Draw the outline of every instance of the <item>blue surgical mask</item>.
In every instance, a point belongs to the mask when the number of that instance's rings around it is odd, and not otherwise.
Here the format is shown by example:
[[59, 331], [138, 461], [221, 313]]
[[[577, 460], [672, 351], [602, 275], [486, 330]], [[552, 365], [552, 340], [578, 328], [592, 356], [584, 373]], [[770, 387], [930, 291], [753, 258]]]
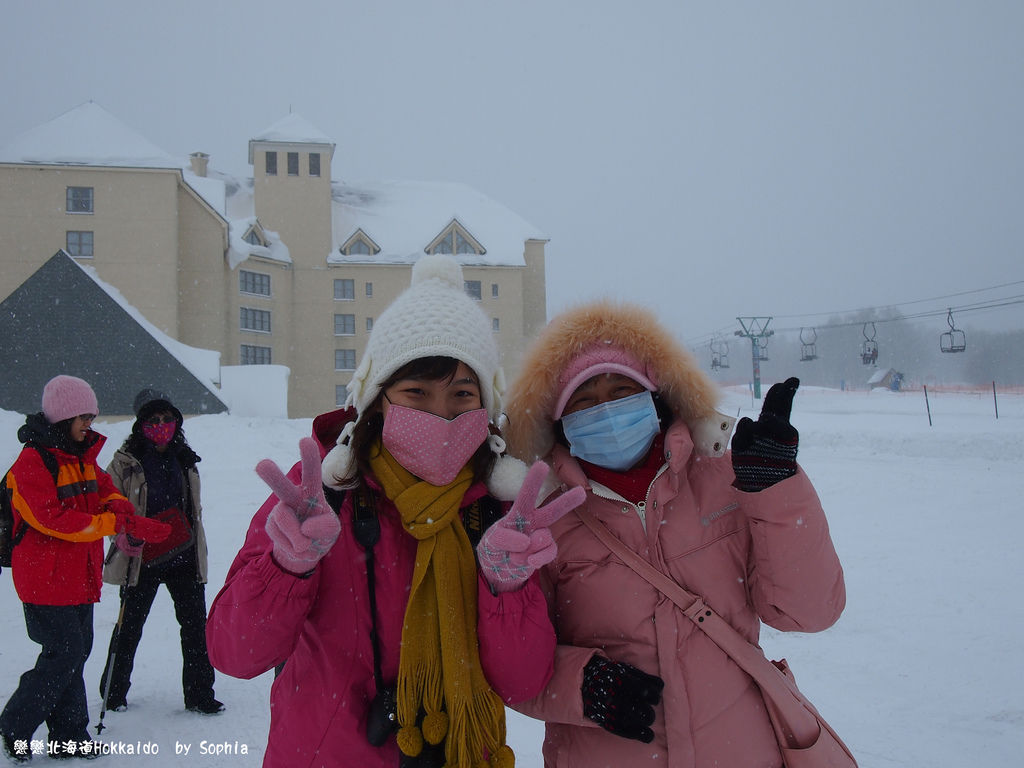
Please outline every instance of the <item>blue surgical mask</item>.
[[616, 400], [603, 403], [562, 417], [563, 430], [570, 445], [570, 454], [590, 463], [616, 471], [623, 471], [632, 467], [644, 457], [661, 428], [651, 393], [646, 391]]

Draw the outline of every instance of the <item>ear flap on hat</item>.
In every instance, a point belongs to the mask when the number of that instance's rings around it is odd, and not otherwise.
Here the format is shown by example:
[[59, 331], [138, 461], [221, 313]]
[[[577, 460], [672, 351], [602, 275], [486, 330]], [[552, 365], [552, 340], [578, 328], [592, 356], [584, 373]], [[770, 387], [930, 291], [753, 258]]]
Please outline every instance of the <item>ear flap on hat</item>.
[[321, 465], [322, 481], [325, 486], [338, 490], [350, 486], [342, 481], [352, 477], [355, 469], [355, 461], [349, 443], [356, 421], [350, 421], [345, 426], [339, 436], [337, 443], [327, 454], [324, 458]]

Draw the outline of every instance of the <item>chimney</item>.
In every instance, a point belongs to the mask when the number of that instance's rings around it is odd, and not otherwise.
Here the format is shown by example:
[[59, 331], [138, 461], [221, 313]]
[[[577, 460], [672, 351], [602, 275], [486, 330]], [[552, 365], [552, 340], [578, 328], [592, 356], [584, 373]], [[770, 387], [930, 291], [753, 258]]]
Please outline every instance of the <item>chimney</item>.
[[191, 168], [194, 174], [200, 177], [206, 177], [209, 158], [208, 154], [201, 152], [195, 152], [190, 155], [190, 160]]

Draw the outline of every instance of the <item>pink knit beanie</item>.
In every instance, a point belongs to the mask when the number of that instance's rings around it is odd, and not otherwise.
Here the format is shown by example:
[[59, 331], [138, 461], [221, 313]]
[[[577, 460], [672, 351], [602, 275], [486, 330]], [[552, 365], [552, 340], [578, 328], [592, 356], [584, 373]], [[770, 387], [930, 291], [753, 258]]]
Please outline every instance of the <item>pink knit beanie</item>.
[[47, 420], [52, 424], [84, 414], [98, 415], [98, 403], [95, 393], [87, 382], [79, 378], [66, 375], [58, 375], [45, 384], [42, 396], [42, 410]]
[[554, 421], [559, 420], [569, 400], [578, 387], [593, 376], [604, 373], [616, 373], [626, 376], [640, 384], [650, 391], [657, 391], [656, 382], [646, 368], [635, 356], [625, 349], [607, 344], [600, 344], [587, 349], [572, 361], [561, 374], [558, 379], [561, 389], [552, 417]]

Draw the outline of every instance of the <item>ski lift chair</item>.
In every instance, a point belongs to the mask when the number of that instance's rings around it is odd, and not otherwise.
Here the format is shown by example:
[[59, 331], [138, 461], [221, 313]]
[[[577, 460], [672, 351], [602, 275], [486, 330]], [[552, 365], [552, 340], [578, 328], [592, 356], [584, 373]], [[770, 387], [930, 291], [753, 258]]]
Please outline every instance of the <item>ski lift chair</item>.
[[944, 353], [954, 353], [966, 351], [966, 336], [964, 331], [955, 328], [950, 308], [947, 316], [947, 320], [950, 330], [940, 334], [940, 350]]
[[861, 346], [861, 356], [863, 365], [876, 365], [878, 356], [878, 347], [875, 340], [876, 330], [874, 322], [870, 323], [871, 329], [871, 333], [869, 337], [867, 330], [869, 324], [865, 323], [862, 332], [865, 338]]
[[816, 331], [814, 328], [806, 329], [802, 327], [800, 331], [801, 351], [800, 361], [811, 361], [817, 359], [816, 348]]

